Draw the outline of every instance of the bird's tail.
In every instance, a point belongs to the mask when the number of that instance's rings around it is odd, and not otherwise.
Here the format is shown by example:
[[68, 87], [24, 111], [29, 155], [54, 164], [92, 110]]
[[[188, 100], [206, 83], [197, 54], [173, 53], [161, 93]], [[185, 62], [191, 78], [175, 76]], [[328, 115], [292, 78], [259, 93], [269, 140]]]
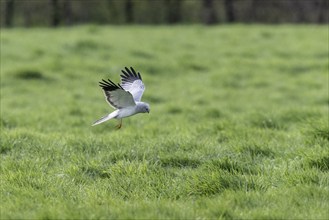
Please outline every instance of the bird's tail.
[[106, 121], [116, 117], [118, 114], [118, 113], [119, 112], [115, 111], [111, 113], [107, 115], [106, 115], [99, 119], [95, 121], [92, 125], [93, 126], [100, 124]]

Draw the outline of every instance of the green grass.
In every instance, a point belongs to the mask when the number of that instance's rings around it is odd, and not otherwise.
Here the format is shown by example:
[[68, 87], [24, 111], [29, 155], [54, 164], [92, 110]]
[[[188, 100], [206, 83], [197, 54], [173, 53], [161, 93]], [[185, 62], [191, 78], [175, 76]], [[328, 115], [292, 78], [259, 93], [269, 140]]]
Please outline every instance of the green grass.
[[[1, 38], [1, 219], [166, 219], [329, 219], [329, 199], [328, 52], [328, 26], [301, 26], [224, 25], [211, 27], [195, 26], [154, 27], [150, 26], [86, 26], [52, 29], [41, 28], [25, 29], [1, 29]], [[120, 70], [126, 66], [132, 66], [142, 74], [146, 87], [143, 100], [151, 104], [151, 113], [138, 115], [123, 120], [123, 129], [115, 131], [116, 120], [91, 128], [92, 122], [112, 110], [105, 101], [97, 82], [104, 77], [118, 82]]]

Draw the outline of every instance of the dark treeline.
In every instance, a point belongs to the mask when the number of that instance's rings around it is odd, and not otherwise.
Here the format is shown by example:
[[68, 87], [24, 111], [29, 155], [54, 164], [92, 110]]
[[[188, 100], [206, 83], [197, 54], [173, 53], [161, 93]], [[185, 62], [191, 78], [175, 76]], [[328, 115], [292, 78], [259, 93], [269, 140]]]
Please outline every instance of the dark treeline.
[[230, 22], [249, 23], [328, 23], [329, 19], [329, 0], [1, 0], [1, 26], [9, 27], [14, 26], [50, 26], [69, 25], [85, 23], [108, 24], [163, 24], [196, 23], [213, 24]]

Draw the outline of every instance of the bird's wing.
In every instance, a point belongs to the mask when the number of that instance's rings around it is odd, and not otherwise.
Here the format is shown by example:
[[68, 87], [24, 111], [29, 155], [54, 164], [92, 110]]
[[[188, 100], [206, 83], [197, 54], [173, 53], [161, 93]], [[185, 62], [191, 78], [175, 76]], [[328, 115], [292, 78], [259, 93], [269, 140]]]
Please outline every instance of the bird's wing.
[[129, 91], [125, 91], [119, 84], [117, 85], [110, 80], [107, 81], [103, 79], [102, 82], [99, 82], [99, 85], [104, 91], [105, 96], [106, 100], [113, 108], [118, 109], [124, 108], [130, 106], [134, 106], [135, 102], [132, 95]]
[[135, 102], [139, 102], [141, 100], [145, 87], [142, 81], [142, 80], [141, 76], [139, 72], [137, 74], [135, 71], [131, 66], [129, 70], [126, 66], [125, 69], [126, 70], [122, 70], [121, 81], [121, 87], [125, 90], [131, 93]]

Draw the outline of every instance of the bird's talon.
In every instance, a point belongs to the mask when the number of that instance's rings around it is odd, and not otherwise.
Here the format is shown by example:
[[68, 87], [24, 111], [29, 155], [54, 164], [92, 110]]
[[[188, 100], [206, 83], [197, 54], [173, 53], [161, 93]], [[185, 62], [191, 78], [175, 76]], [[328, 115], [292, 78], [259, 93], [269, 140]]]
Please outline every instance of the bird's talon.
[[120, 119], [120, 123], [117, 125], [116, 126], [117, 129], [120, 129], [122, 126], [122, 119]]

